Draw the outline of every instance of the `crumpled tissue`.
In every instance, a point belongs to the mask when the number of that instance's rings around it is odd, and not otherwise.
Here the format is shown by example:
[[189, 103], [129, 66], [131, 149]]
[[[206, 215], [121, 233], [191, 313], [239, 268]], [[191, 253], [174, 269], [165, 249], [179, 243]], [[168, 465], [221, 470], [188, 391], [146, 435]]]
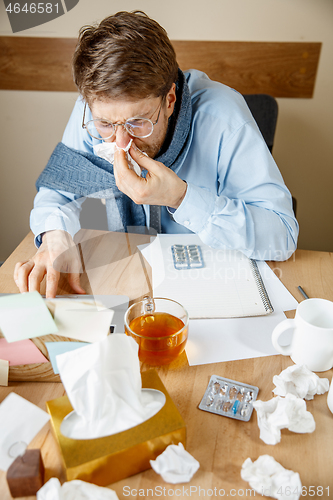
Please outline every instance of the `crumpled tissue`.
[[51, 478], [37, 493], [37, 500], [118, 500], [117, 494], [112, 490], [79, 480], [68, 481], [61, 485], [59, 479], [55, 478]]
[[73, 439], [89, 439], [107, 436], [126, 430], [141, 423], [154, 415], [161, 409], [165, 402], [165, 395], [159, 391], [148, 389], [142, 389], [138, 351], [138, 345], [135, 340], [122, 333], [110, 335], [103, 340], [79, 349], [56, 356], [60, 376], [74, 411], [65, 417], [61, 425], [61, 431], [64, 435]]
[[249, 458], [246, 459], [242, 466], [241, 473], [242, 480], [248, 481], [250, 485], [254, 490], [263, 495], [275, 498], [279, 500], [298, 500], [301, 494], [302, 486], [299, 474], [285, 468], [271, 456], [267, 455], [262, 455], [254, 462]]
[[257, 410], [257, 419], [260, 432], [260, 438], [267, 444], [274, 445], [281, 441], [281, 429], [286, 428], [292, 432], [301, 433], [312, 433], [315, 429], [315, 422], [311, 413], [306, 410], [306, 401], [291, 394], [287, 394], [285, 398], [279, 396], [275, 397], [270, 400], [265, 402], [258, 400], [253, 403], [253, 407]]
[[280, 373], [280, 375], [275, 375], [273, 378], [273, 382], [276, 387], [273, 391], [274, 395], [285, 396], [289, 393], [304, 399], [309, 400], [313, 399], [315, 394], [323, 394], [329, 390], [329, 380], [326, 378], [321, 378], [311, 371], [304, 365], [292, 365]]
[[140, 178], [141, 176], [141, 167], [133, 159], [128, 152], [131, 146], [133, 139], [131, 139], [128, 144], [125, 148], [119, 148], [116, 146], [116, 142], [102, 142], [93, 146], [94, 153], [98, 156], [108, 161], [113, 164], [115, 151], [118, 149], [123, 149], [126, 153], [127, 160], [130, 167]]
[[182, 443], [177, 444], [179, 445], [170, 445], [154, 460], [150, 460], [150, 464], [155, 472], [161, 475], [164, 481], [170, 483], [175, 484], [189, 482], [200, 466], [199, 462], [186, 451]]

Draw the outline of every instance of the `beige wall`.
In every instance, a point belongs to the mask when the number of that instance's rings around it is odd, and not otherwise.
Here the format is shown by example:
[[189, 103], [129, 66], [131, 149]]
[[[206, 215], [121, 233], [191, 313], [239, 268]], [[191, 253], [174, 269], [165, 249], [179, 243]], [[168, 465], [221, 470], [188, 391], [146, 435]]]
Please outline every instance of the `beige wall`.
[[[164, 2], [149, 0], [96, 0], [81, 0], [71, 12], [42, 26], [17, 34], [24, 36], [76, 37], [80, 26], [89, 24], [119, 10], [141, 9], [160, 22], [166, 28], [171, 39], [270, 41], [321, 41], [323, 45], [314, 95], [314, 99], [279, 99], [279, 116], [274, 154], [286, 182], [298, 202], [298, 217], [300, 224], [299, 248], [332, 251], [333, 247], [333, 167], [333, 142], [332, 138], [333, 122], [333, 0], [205, 0], [171, 0]], [[1, 126], [0, 143], [1, 152], [0, 203], [1, 212], [0, 225], [0, 261], [5, 259], [29, 231], [29, 215], [35, 193], [34, 182], [61, 136], [76, 97], [75, 93], [22, 92], [0, 91]], [[0, 1], [0, 35], [11, 35], [11, 29], [3, 5]]]

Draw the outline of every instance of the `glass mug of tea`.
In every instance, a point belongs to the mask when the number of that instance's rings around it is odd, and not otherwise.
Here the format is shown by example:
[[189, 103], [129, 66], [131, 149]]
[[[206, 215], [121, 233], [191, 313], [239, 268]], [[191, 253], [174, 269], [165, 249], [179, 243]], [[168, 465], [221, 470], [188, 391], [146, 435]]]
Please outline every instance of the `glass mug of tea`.
[[142, 301], [137, 302], [128, 308], [125, 314], [125, 333], [133, 338], [139, 344], [139, 360], [150, 365], [161, 365], [168, 364], [175, 360], [184, 350], [188, 335], [188, 324], [189, 320], [187, 312], [182, 305], [173, 300], [165, 298], [158, 298], [144, 297]]

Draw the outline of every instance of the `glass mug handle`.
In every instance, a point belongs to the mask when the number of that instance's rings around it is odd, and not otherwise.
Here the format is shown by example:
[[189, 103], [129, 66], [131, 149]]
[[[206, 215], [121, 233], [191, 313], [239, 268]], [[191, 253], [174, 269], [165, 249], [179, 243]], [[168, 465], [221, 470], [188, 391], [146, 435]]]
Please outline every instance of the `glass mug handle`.
[[290, 329], [295, 329], [296, 327], [296, 323], [295, 319], [286, 319], [277, 325], [273, 331], [272, 336], [272, 343], [275, 349], [279, 352], [284, 355], [290, 355], [292, 352], [292, 342], [290, 342], [290, 344], [285, 346], [281, 346], [278, 341], [279, 337], [286, 331]]

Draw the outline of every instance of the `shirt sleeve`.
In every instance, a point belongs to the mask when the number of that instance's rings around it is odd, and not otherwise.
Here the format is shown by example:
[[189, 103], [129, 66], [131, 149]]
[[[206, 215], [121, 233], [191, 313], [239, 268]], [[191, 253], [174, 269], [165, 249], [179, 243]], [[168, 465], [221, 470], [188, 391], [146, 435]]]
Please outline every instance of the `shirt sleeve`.
[[187, 192], [180, 206], [173, 214], [174, 220], [199, 235], [203, 242], [212, 247], [218, 248], [239, 249], [248, 257], [260, 260], [284, 260], [290, 257], [297, 247], [298, 227], [292, 208], [292, 198], [272, 157], [263, 139], [258, 134], [258, 130], [255, 124], [249, 122], [242, 125], [221, 148], [217, 167], [217, 193], [188, 181]]
[[36, 196], [34, 202], [34, 207], [30, 215], [30, 227], [35, 236], [35, 244], [38, 249], [42, 242], [42, 234], [48, 231], [55, 230], [62, 230], [68, 232], [73, 238], [80, 228], [79, 215], [81, 211], [82, 204], [85, 199], [84, 197], [78, 197], [74, 194], [41, 187]]
[[[32, 231], [35, 235], [35, 244], [38, 248], [42, 241], [41, 235], [46, 231], [57, 230], [62, 230], [66, 231], [73, 237], [80, 228], [79, 218], [83, 202], [86, 198], [76, 196], [75, 194], [58, 190], [54, 190], [42, 187], [39, 190], [34, 200], [34, 207], [30, 215], [30, 226]], [[92, 140], [89, 135], [81, 126], [83, 117], [84, 103], [80, 96], [76, 102], [63, 135], [62, 142], [69, 147], [81, 151], [92, 152]], [[87, 107], [87, 119], [90, 119], [90, 112]]]

